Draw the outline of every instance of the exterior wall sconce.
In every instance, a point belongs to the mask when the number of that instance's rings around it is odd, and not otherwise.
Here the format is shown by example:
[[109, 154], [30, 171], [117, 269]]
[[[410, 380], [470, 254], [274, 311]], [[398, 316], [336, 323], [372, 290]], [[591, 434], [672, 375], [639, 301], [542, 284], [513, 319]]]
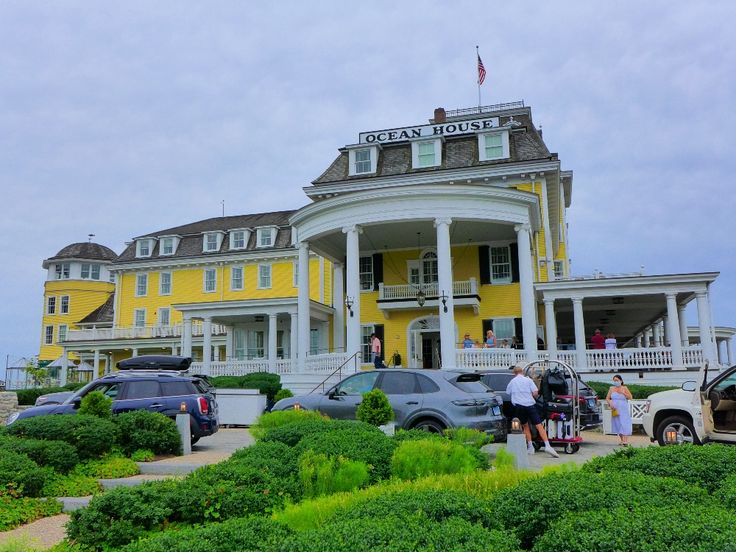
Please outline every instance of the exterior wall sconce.
[[352, 316], [353, 318], [354, 314], [352, 308], [354, 304], [354, 300], [351, 296], [346, 296], [345, 300], [345, 304], [349, 312], [351, 318]]
[[446, 314], [448, 311], [447, 305], [446, 303], [449, 298], [445, 293], [443, 289], [440, 299], [443, 307], [443, 310]]
[[416, 296], [416, 300], [420, 308], [424, 306], [426, 300], [426, 296], [424, 292], [420, 289], [417, 293]]
[[522, 425], [519, 419], [520, 418], [514, 417], [511, 422], [511, 433], [516, 434], [520, 434], [522, 431]]
[[670, 445], [677, 444], [678, 442], [678, 435], [677, 431], [672, 429], [665, 432], [665, 442]]

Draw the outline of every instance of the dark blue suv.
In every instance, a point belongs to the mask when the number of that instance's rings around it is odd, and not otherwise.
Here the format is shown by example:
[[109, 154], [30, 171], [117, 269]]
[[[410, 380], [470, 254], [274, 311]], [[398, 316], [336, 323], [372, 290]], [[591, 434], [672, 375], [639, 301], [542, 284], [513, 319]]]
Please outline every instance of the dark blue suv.
[[141, 356], [122, 361], [117, 364], [119, 371], [102, 377], [86, 385], [60, 404], [32, 407], [10, 417], [7, 422], [8, 426], [17, 420], [40, 415], [63, 414], [75, 414], [80, 405], [82, 399], [88, 392], [99, 391], [113, 400], [112, 406], [114, 414], [143, 409], [153, 412], [158, 412], [173, 418], [185, 408], [190, 415], [192, 443], [196, 442], [202, 437], [214, 434], [219, 428], [217, 405], [212, 387], [204, 376], [192, 375], [186, 373], [192, 360], [186, 357], [170, 356]]

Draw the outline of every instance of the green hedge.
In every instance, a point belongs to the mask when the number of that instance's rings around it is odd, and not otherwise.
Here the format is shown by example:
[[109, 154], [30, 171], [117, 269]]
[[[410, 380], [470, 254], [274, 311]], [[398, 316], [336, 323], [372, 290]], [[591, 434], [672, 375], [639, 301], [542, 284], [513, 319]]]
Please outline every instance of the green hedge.
[[50, 415], [25, 418], [17, 421], [8, 427], [8, 433], [15, 436], [27, 438], [47, 440], [61, 440], [75, 447], [80, 459], [97, 458], [109, 452], [119, 439], [119, 430], [113, 422], [93, 416], [75, 414], [77, 415]]
[[391, 463], [391, 473], [396, 477], [409, 480], [434, 475], [472, 472], [480, 466], [480, 460], [464, 445], [446, 440], [441, 441], [433, 440], [416, 440], [402, 442], [394, 451]]
[[384, 518], [351, 520], [340, 523], [329, 524], [317, 529], [301, 532], [285, 539], [280, 550], [297, 550], [301, 552], [318, 552], [331, 551], [360, 552], [412, 550], [426, 550], [464, 552], [515, 552], [519, 550], [517, 539], [511, 534], [496, 530], [489, 530], [479, 525], [454, 517], [436, 521], [420, 515], [409, 517], [389, 516]]
[[736, 474], [736, 447], [717, 444], [702, 446], [684, 444], [678, 446], [635, 448], [627, 448], [610, 455], [595, 458], [584, 465], [583, 471], [592, 472], [610, 472], [631, 471], [649, 475], [674, 477], [702, 487], [712, 492], [719, 488], [724, 480], [731, 475]]
[[312, 421], [328, 423], [330, 419], [318, 412], [307, 410], [285, 410], [265, 413], [258, 417], [255, 424], [250, 427], [250, 433], [255, 439], [260, 440], [276, 429], [294, 423]]
[[[631, 384], [626, 383], [627, 388], [631, 391], [633, 399], [647, 399], [651, 394], [674, 389], [678, 389], [678, 387]], [[604, 399], [607, 395], [609, 389], [612, 385], [612, 383], [589, 381], [584, 382], [595, 391], [599, 398]]]
[[[549, 475], [521, 482], [518, 486], [500, 490], [491, 504], [494, 513], [505, 529], [514, 530], [526, 547], [531, 547], [533, 541], [545, 532], [549, 524], [564, 514], [622, 507], [655, 507], [678, 506], [685, 504], [706, 504], [711, 499], [703, 489], [674, 478], [656, 477], [630, 472], [596, 474], [598, 473], [574, 472]], [[624, 524], [629, 521], [623, 518], [620, 523]]]
[[736, 475], [733, 475], [723, 480], [718, 490], [715, 495], [718, 501], [718, 503], [731, 510], [736, 512]]
[[323, 417], [290, 423], [266, 430], [261, 440], [267, 442], [280, 442], [290, 446], [295, 446], [305, 437], [312, 435], [325, 433], [327, 431], [342, 429], [349, 430], [353, 429], [372, 432], [383, 435], [382, 431], [374, 426], [360, 422], [349, 420], [334, 420]]
[[6, 436], [0, 438], [0, 448], [7, 450], [17, 452], [26, 455], [40, 466], [47, 466], [52, 468], [56, 471], [63, 474], [70, 472], [79, 462], [79, 457], [75, 448], [71, 445], [63, 441], [48, 441], [36, 439]]
[[55, 500], [42, 500], [34, 498], [15, 498], [0, 495], [0, 531], [6, 531], [20, 525], [31, 522], [40, 518], [59, 514], [62, 510], [62, 504]]
[[76, 466], [73, 472], [74, 474], [87, 476], [97, 479], [113, 479], [129, 477], [140, 473], [138, 466], [132, 459], [119, 456], [110, 455], [101, 459], [95, 460], [88, 460]]
[[18, 398], [18, 405], [34, 405], [38, 397], [42, 395], [53, 393], [69, 391], [75, 391], [86, 385], [83, 383], [69, 383], [62, 387], [28, 388], [30, 389], [17, 390], [15, 391]]
[[103, 490], [96, 479], [88, 476], [73, 473], [68, 475], [64, 475], [54, 474], [46, 480], [40, 494], [45, 497], [79, 497], [99, 494]]
[[273, 402], [275, 396], [281, 389], [280, 375], [276, 374], [263, 372], [257, 372], [239, 376], [221, 376], [209, 378], [210, 383], [216, 388], [240, 388], [259, 389], [260, 393], [267, 395], [269, 401]]
[[287, 527], [271, 519], [264, 517], [252, 517], [248, 518], [229, 520], [222, 523], [214, 523], [199, 527], [174, 528], [135, 543], [130, 544], [121, 549], [121, 552], [240, 552], [246, 550], [256, 552], [271, 552], [277, 550], [279, 545], [291, 532]]
[[39, 497], [46, 481], [55, 475], [51, 468], [42, 468], [27, 456], [16, 452], [0, 449], [0, 496], [6, 492], [12, 495], [16, 494], [28, 497]]
[[275, 477], [286, 479], [294, 477], [298, 469], [299, 452], [285, 444], [277, 441], [271, 442], [263, 441], [242, 449], [237, 450], [230, 458], [228, 462], [249, 466], [263, 471], [269, 473]]
[[546, 552], [552, 550], [564, 550], [570, 552], [617, 552], [623, 550], [632, 552], [677, 551], [700, 552], [732, 552], [736, 550], [736, 513], [724, 510], [715, 506], [685, 505], [665, 508], [615, 508], [567, 515], [553, 522], [548, 530], [535, 543], [533, 550], [537, 552]]
[[119, 443], [124, 452], [129, 455], [139, 449], [150, 449], [156, 454], [181, 454], [182, 448], [181, 439], [177, 429], [176, 422], [170, 418], [160, 413], [143, 410], [135, 410], [113, 416], [113, 421], [120, 433]]

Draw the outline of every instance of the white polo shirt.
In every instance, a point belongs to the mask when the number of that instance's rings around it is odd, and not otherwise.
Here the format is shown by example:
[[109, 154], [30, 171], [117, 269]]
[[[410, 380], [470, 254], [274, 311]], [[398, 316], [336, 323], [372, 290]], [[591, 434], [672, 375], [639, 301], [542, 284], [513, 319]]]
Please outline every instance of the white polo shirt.
[[526, 376], [519, 374], [512, 379], [507, 386], [506, 392], [510, 395], [512, 404], [523, 406], [531, 406], [535, 404], [533, 393], [537, 392], [537, 388], [532, 379]]

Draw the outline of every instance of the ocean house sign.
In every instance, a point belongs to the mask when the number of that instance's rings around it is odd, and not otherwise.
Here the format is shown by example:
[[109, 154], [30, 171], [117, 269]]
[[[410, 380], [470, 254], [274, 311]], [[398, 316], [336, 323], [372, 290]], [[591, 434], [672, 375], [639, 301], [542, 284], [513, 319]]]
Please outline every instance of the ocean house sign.
[[364, 144], [397, 142], [425, 138], [438, 137], [478, 132], [499, 127], [499, 117], [488, 118], [437, 124], [433, 124], [359, 133], [359, 143]]

